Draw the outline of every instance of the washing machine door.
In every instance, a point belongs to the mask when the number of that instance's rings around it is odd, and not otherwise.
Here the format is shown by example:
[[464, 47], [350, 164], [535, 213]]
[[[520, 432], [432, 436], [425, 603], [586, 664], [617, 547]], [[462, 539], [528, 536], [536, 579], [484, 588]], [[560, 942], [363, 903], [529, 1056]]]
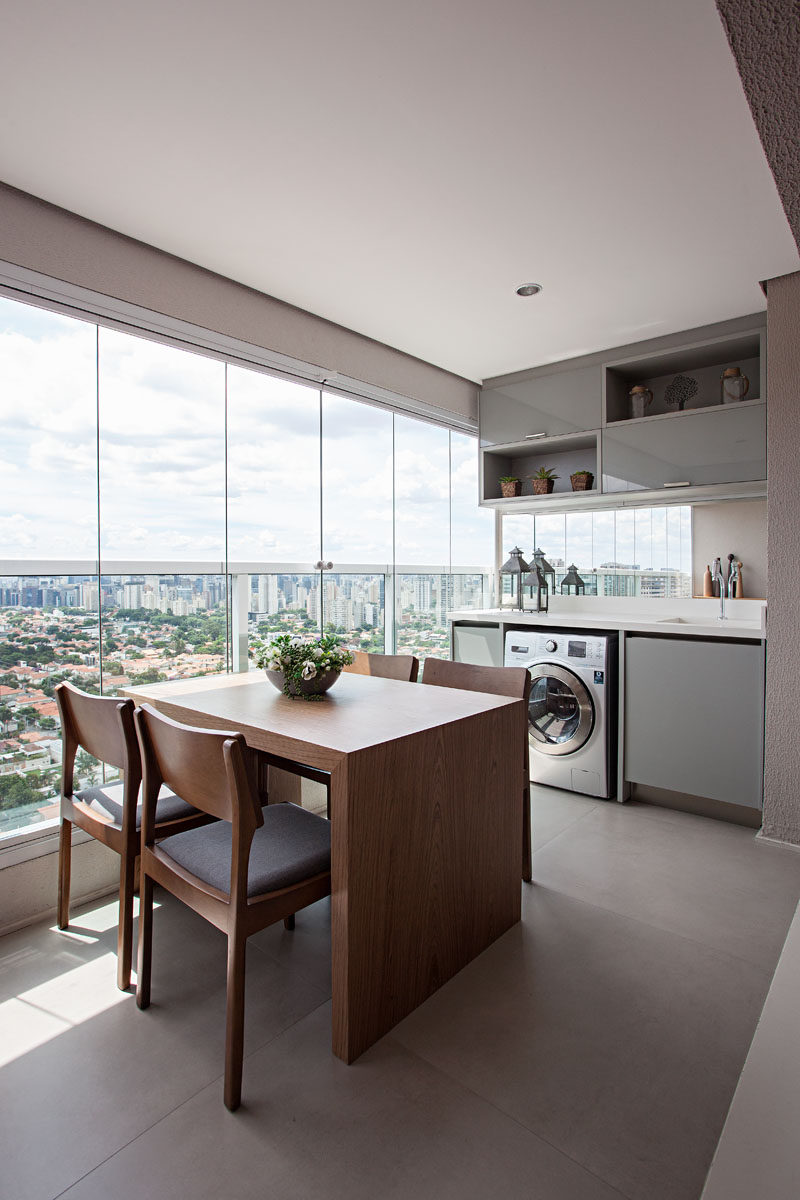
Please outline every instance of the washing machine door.
[[530, 667], [532, 683], [529, 705], [529, 729], [534, 749], [538, 752], [553, 755], [568, 755], [583, 747], [591, 735], [595, 722], [594, 702], [584, 682], [571, 670], [553, 663], [539, 663]]

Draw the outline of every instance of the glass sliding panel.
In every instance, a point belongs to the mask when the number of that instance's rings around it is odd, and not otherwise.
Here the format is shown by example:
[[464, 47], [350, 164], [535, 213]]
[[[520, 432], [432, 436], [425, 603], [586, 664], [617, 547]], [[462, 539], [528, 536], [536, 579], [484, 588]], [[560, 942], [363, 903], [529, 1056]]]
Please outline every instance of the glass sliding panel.
[[[57, 819], [61, 757], [61, 734], [54, 688], [64, 678], [90, 693], [100, 693], [100, 662], [97, 577], [84, 575], [48, 576], [0, 577], [0, 835]], [[83, 750], [76, 758], [76, 787], [90, 785], [100, 778], [97, 762]]]
[[[572, 564], [576, 565], [578, 572], [588, 585], [593, 568], [593, 522], [591, 513], [566, 513], [566, 551], [565, 558], [567, 567]], [[557, 565], [550, 560], [553, 566]]]
[[451, 599], [452, 579], [447, 573], [427, 573], [423, 574], [399, 573], [394, 577], [397, 598], [396, 639], [396, 653], [412, 653], [422, 661], [429, 655], [449, 659], [449, 630], [445, 613], [454, 606]]
[[319, 573], [266, 573], [249, 575], [250, 591], [248, 622], [249, 636], [267, 637], [271, 635], [284, 634], [307, 636], [316, 636], [320, 630], [321, 605]]
[[385, 576], [381, 574], [342, 574], [325, 571], [322, 580], [322, 616], [324, 632], [335, 632], [348, 647], [376, 653], [385, 653]]
[[322, 559], [357, 566], [391, 563], [393, 550], [393, 416], [391, 412], [329, 393], [322, 394]]
[[395, 562], [401, 566], [441, 566], [450, 562], [450, 522], [449, 433], [446, 429], [408, 417], [395, 414]]
[[652, 532], [653, 528], [652, 509], [634, 509], [634, 520], [635, 548], [634, 559], [641, 571], [650, 571], [654, 570], [653, 555], [653, 545]]
[[227, 592], [225, 575], [170, 574], [103, 576], [101, 580], [102, 608], [101, 613], [103, 658], [102, 667], [103, 693], [113, 695], [126, 686], [218, 673], [226, 669]]
[[531, 549], [541, 549], [547, 561], [556, 571], [557, 581], [566, 573], [566, 519], [564, 514], [552, 514], [535, 517], [534, 544]]
[[96, 382], [97, 331], [92, 324], [0, 297], [0, 424], [3, 431], [0, 454], [0, 558], [39, 560], [74, 558], [97, 559]]
[[101, 554], [111, 559], [141, 559], [172, 564], [185, 560], [223, 560], [225, 556], [225, 430], [224, 365], [200, 355], [112, 330], [99, 329]]
[[228, 544], [230, 561], [276, 563], [314, 563], [321, 555], [320, 526], [320, 395], [318, 389], [275, 378], [237, 365], [227, 367], [228, 452]]
[[[482, 567], [485, 574], [491, 572], [494, 562], [494, 511], [478, 506], [479, 477], [478, 442], [476, 437], [450, 431], [451, 484], [451, 571], [455, 572], [464, 567]], [[529, 528], [532, 520], [528, 517]]]

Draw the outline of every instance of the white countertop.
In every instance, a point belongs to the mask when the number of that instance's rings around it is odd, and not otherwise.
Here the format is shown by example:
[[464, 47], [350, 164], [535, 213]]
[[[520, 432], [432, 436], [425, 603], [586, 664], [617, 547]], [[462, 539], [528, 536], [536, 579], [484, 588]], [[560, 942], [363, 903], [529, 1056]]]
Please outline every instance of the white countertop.
[[697, 599], [675, 600], [592, 597], [569, 597], [553, 596], [549, 613], [522, 612], [508, 608], [479, 610], [456, 610], [448, 613], [448, 621], [457, 622], [468, 621], [510, 626], [526, 626], [562, 628], [603, 629], [687, 637], [753, 639], [766, 640], [766, 601], [749, 599], [725, 601], [726, 620], [719, 620], [719, 600]]

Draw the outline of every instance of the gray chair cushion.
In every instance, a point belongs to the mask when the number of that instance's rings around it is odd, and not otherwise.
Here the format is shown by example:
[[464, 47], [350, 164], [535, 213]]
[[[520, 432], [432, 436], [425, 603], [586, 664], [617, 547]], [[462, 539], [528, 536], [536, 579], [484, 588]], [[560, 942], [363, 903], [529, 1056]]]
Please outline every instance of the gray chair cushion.
[[[75, 797], [94, 809], [106, 813], [118, 824], [122, 823], [123, 782], [119, 782], [82, 790]], [[157, 804], [156, 817], [159, 822], [188, 817], [196, 814], [198, 810], [189, 805], [167, 788], [162, 788]], [[136, 829], [140, 829], [142, 815], [141, 800], [137, 806]]]
[[[306, 879], [330, 870], [330, 825], [327, 820], [290, 803], [263, 807], [264, 824], [255, 831], [249, 859], [248, 896], [253, 896], [287, 887]], [[230, 890], [232, 827], [226, 820], [172, 836], [160, 843], [160, 849], [198, 878], [227, 894]]]

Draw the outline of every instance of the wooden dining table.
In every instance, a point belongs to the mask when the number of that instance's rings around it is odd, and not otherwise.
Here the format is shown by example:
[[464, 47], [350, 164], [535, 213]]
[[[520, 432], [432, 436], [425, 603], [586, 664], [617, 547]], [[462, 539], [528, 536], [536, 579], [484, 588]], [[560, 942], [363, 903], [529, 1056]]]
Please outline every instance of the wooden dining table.
[[332, 1051], [349, 1064], [521, 918], [521, 796], [519, 784], [519, 748], [528, 726], [523, 700], [345, 673], [321, 701], [286, 698], [258, 671], [127, 687], [120, 693], [150, 704], [171, 718], [195, 726], [240, 731], [251, 748], [281, 766], [301, 765], [329, 780], [331, 852]]

